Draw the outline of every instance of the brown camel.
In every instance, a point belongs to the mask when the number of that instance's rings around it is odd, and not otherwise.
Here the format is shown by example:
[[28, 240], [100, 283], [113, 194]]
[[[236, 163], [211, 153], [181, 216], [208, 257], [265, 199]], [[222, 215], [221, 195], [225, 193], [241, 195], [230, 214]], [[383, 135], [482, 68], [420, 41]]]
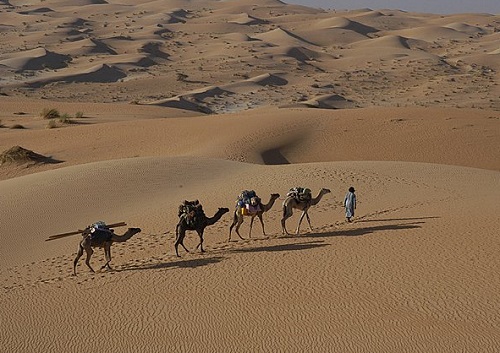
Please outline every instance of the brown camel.
[[204, 252], [203, 245], [203, 237], [204, 229], [208, 226], [215, 224], [225, 213], [229, 212], [229, 208], [219, 208], [213, 217], [208, 217], [203, 213], [200, 214], [193, 218], [191, 214], [183, 214], [179, 219], [179, 221], [176, 227], [176, 235], [175, 248], [176, 254], [179, 258], [178, 247], [180, 245], [189, 253], [188, 249], [184, 246], [183, 242], [187, 230], [193, 230], [197, 232], [200, 239], [200, 243], [196, 246], [196, 250], [199, 246], [202, 252]]
[[244, 220], [244, 216], [250, 216], [251, 218], [250, 224], [249, 237], [251, 237], [252, 228], [254, 220], [256, 216], [258, 217], [262, 226], [262, 230], [265, 237], [265, 232], [263, 218], [263, 214], [268, 211], [274, 206], [275, 200], [279, 198], [281, 194], [275, 193], [271, 194], [269, 202], [266, 204], [259, 203], [259, 211], [255, 212], [251, 212], [243, 214], [242, 208], [238, 203], [236, 206], [233, 217], [233, 221], [230, 227], [229, 239], [227, 240], [230, 241], [231, 239], [231, 233], [234, 226], [236, 226], [235, 230], [240, 239], [243, 239], [239, 232], [239, 229]]
[[111, 260], [111, 247], [114, 242], [124, 242], [128, 240], [137, 233], [141, 232], [141, 228], [129, 228], [123, 235], [116, 235], [110, 230], [98, 230], [94, 233], [90, 233], [89, 229], [86, 229], [82, 234], [83, 238], [80, 242], [78, 251], [75, 259], [74, 260], [74, 275], [76, 275], [76, 267], [78, 262], [84, 251], [86, 252], [86, 260], [85, 262], [92, 272], [95, 272], [90, 264], [90, 259], [93, 253], [93, 248], [97, 247], [100, 248], [104, 248], [106, 263], [101, 268], [101, 270], [107, 267], [111, 269], [109, 264]]
[[299, 201], [293, 196], [287, 196], [283, 203], [283, 217], [281, 220], [282, 229], [282, 233], [289, 235], [285, 225], [285, 221], [293, 215], [293, 209], [297, 209], [302, 211], [298, 224], [296, 231], [297, 236], [299, 233], [299, 229], [304, 216], [306, 216], [309, 226], [312, 232], [312, 228], [308, 212], [309, 208], [314, 205], [318, 204], [322, 197], [326, 194], [332, 192], [328, 189], [322, 188], [317, 196], [317, 197], [304, 201]]

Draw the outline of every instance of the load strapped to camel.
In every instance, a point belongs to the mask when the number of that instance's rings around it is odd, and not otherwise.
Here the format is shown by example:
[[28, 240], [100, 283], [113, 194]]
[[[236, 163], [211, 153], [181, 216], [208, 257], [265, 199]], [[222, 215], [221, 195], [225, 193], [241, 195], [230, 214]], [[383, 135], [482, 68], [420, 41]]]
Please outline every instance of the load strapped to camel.
[[111, 234], [115, 231], [111, 228], [124, 226], [128, 225], [124, 222], [120, 222], [112, 224], [107, 225], [104, 221], [98, 221], [89, 226], [82, 230], [73, 231], [49, 236], [50, 237], [45, 240], [48, 241], [59, 239], [68, 236], [80, 234], [85, 237], [90, 235], [94, 236], [95, 231], [98, 230], [107, 231], [105, 232]]
[[307, 188], [299, 187], [294, 187], [290, 189], [291, 190], [287, 193], [287, 197], [294, 197], [297, 201], [302, 202], [307, 202], [311, 201], [312, 197], [311, 190]]
[[104, 221], [97, 221], [91, 225], [86, 227], [82, 233], [82, 236], [87, 237], [88, 235], [92, 239], [102, 238], [102, 239], [106, 240], [112, 236], [114, 232], [114, 230], [109, 227]]
[[243, 190], [238, 197], [236, 201], [237, 206], [241, 209], [242, 215], [246, 215], [250, 214], [255, 213], [261, 210], [261, 199], [257, 195], [254, 190]]
[[196, 219], [201, 217], [205, 215], [203, 209], [203, 208], [199, 200], [190, 201], [184, 200], [180, 206], [179, 207], [178, 215], [180, 219], [184, 217], [186, 219], [187, 223], [195, 223]]

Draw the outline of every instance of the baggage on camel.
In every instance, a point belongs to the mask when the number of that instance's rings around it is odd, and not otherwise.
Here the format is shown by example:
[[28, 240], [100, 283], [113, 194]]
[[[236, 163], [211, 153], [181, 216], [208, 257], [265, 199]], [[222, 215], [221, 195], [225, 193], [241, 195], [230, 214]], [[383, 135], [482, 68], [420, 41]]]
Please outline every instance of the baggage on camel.
[[261, 199], [259, 198], [254, 190], [243, 190], [238, 197], [236, 203], [241, 209], [242, 215], [246, 215], [255, 213], [261, 210]]
[[303, 202], [304, 201], [310, 201], [312, 198], [311, 190], [309, 188], [297, 187], [292, 187], [287, 194], [287, 197], [293, 197], [299, 201]]
[[178, 214], [179, 218], [183, 218], [182, 217], [186, 218], [187, 223], [192, 224], [194, 224], [196, 219], [205, 215], [203, 209], [203, 208], [199, 200], [190, 201], [184, 200], [180, 206], [179, 207]]

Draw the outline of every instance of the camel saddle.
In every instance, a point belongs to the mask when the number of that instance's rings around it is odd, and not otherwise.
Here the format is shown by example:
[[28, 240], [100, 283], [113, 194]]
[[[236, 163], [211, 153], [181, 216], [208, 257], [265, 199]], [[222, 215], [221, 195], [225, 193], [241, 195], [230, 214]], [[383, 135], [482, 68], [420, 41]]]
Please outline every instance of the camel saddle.
[[101, 221], [97, 221], [99, 222], [94, 223], [90, 226], [86, 227], [84, 231], [82, 232], [82, 236], [85, 237], [90, 236], [90, 239], [94, 240], [105, 241], [110, 241], [113, 234], [115, 232], [107, 226], [105, 222]]
[[311, 190], [307, 188], [299, 187], [294, 187], [290, 189], [291, 190], [287, 193], [287, 197], [294, 197], [297, 201], [302, 202], [307, 202], [311, 200], [312, 198]]
[[247, 215], [254, 214], [260, 211], [261, 211], [260, 203], [258, 203], [255, 205], [251, 204], [245, 204], [242, 206], [241, 207], [241, 214], [243, 215]]
[[[242, 208], [245, 207], [249, 208], [249, 206], [256, 207], [258, 207], [261, 201], [261, 199], [259, 198], [254, 190], [243, 190], [238, 197], [236, 202], [238, 206]], [[252, 210], [248, 209], [252, 212], [254, 211]]]
[[201, 204], [198, 200], [190, 201], [185, 200], [179, 207], [179, 211], [178, 214], [179, 218], [184, 218], [188, 224], [195, 224], [196, 220], [197, 219], [201, 218], [205, 215]]
[[179, 218], [180, 217], [185, 214], [193, 214], [191, 213], [198, 214], [203, 213], [202, 205], [200, 204], [199, 200], [190, 201], [186, 200], [185, 199], [179, 207], [178, 214]]
[[83, 236], [89, 236], [91, 240], [99, 242], [103, 242], [110, 241], [114, 233], [111, 229], [104, 229], [100, 228], [102, 229], [95, 229], [94, 231], [87, 233], [83, 233]]

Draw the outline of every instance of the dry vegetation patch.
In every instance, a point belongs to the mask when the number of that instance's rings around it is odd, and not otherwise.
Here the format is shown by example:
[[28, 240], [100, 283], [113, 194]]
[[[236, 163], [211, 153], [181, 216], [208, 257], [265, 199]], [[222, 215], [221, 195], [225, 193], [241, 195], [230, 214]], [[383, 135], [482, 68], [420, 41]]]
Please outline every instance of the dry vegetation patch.
[[14, 146], [7, 150], [6, 150], [0, 154], [0, 166], [13, 163], [19, 164], [30, 163], [37, 164], [56, 163], [60, 162], [50, 157], [45, 156], [24, 148], [20, 146]]

